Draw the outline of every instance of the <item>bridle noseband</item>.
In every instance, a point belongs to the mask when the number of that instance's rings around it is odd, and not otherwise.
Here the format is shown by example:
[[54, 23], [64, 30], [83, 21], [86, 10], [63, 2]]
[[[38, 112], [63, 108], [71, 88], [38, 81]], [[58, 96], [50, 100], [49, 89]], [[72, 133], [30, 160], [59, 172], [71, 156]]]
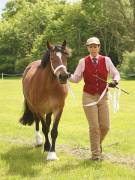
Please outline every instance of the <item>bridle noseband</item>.
[[51, 65], [52, 69], [55, 75], [57, 71], [61, 68], [63, 68], [66, 72], [67, 70], [65, 65], [63, 65], [63, 64], [58, 66], [54, 69], [52, 65], [52, 62]]
[[[55, 69], [52, 64], [51, 57], [50, 58], [51, 67], [52, 69], [54, 74], [56, 75], [57, 71], [61, 68], [63, 68], [65, 72], [67, 72], [67, 68], [66, 67], [63, 63], [60, 57], [59, 56], [61, 63], [61, 65], [58, 65]], [[69, 53], [65, 53], [63, 49], [61, 47], [57, 46], [56, 47], [55, 45], [54, 50], [56, 50], [56, 53], [62, 53], [67, 54]]]

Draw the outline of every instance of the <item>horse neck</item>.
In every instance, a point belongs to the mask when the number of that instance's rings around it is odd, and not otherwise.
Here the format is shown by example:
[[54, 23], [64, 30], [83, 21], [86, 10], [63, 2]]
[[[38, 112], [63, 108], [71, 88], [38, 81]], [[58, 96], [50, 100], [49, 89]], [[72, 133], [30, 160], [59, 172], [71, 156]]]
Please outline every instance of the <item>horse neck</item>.
[[46, 67], [41, 70], [42, 71], [41, 75], [42, 73], [41, 77], [42, 75], [42, 87], [40, 87], [44, 90], [42, 91], [45, 91], [45, 89], [51, 93], [52, 91], [55, 95], [56, 91], [60, 94], [61, 98], [65, 98], [67, 95], [68, 89], [67, 84], [62, 84], [62, 85], [58, 82], [57, 78], [53, 73], [52, 68], [51, 70], [51, 65], [49, 62]]
[[42, 73], [45, 78], [45, 81], [52, 83], [53, 83], [54, 80], [55, 82], [56, 78], [56, 77], [53, 72], [51, 66], [50, 62], [49, 62], [46, 67], [42, 69]]

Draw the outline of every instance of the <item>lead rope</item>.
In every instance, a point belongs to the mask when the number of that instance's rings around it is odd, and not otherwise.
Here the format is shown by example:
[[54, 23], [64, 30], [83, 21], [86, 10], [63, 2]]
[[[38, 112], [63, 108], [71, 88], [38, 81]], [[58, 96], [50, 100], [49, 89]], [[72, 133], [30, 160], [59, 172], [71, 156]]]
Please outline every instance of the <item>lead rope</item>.
[[[121, 94], [119, 86], [117, 86], [118, 88], [118, 95], [116, 92], [116, 88], [114, 88], [113, 103], [113, 109], [115, 113], [119, 110], [120, 107], [119, 102], [120, 98], [120, 94]], [[98, 101], [93, 102], [88, 104], [82, 105], [84, 106], [88, 106], [86, 107], [91, 106], [98, 104], [101, 99], [102, 99], [106, 92], [109, 86], [109, 84], [107, 84], [107, 85], [103, 92], [99, 98]], [[112, 100], [112, 96], [110, 92], [109, 93], [109, 99]]]
[[88, 106], [86, 107], [91, 106], [98, 104], [98, 103], [104, 96], [108, 88], [109, 84], [107, 84], [104, 90], [98, 100], [98, 101], [93, 102], [88, 104], [84, 104], [83, 106]]
[[[121, 91], [119, 87], [119, 86], [116, 87], [118, 87], [116, 90], [116, 88], [114, 88], [113, 99], [111, 94], [109, 90], [109, 100], [112, 101], [113, 111], [115, 114], [120, 108], [120, 104], [119, 103], [120, 99]], [[118, 92], [117, 94], [117, 90], [118, 89]]]
[[119, 102], [120, 98], [120, 94], [121, 94], [119, 86], [117, 86], [118, 88], [118, 93], [116, 92], [116, 88], [114, 88], [113, 102], [113, 109], [115, 113], [119, 110], [120, 107]]
[[76, 102], [76, 98], [74, 93], [70, 85], [69, 81], [68, 79], [67, 84], [69, 92], [71, 95], [74, 101]]

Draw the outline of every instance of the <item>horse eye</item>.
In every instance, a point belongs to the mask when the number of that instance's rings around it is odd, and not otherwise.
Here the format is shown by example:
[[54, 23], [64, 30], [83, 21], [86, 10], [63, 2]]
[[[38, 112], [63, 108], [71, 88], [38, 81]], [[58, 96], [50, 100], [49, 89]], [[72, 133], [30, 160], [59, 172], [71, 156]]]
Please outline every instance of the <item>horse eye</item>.
[[65, 55], [70, 55], [66, 52], [64, 52]]
[[62, 50], [62, 54], [67, 55], [69, 55], [67, 52], [63, 51]]

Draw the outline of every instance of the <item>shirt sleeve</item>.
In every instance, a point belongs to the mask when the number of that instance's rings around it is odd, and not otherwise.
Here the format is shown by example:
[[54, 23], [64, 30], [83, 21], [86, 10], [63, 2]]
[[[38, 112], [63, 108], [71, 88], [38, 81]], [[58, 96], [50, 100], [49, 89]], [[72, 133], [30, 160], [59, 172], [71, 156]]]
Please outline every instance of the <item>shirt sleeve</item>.
[[79, 62], [74, 73], [74, 75], [73, 73], [69, 79], [70, 82], [77, 83], [81, 81], [83, 76], [83, 74], [85, 67], [85, 62], [83, 57]]
[[113, 64], [110, 58], [109, 57], [105, 57], [106, 59], [105, 58], [106, 62], [106, 65], [107, 69], [113, 80], [116, 80], [118, 82], [120, 79], [120, 75], [118, 71], [114, 65]]

